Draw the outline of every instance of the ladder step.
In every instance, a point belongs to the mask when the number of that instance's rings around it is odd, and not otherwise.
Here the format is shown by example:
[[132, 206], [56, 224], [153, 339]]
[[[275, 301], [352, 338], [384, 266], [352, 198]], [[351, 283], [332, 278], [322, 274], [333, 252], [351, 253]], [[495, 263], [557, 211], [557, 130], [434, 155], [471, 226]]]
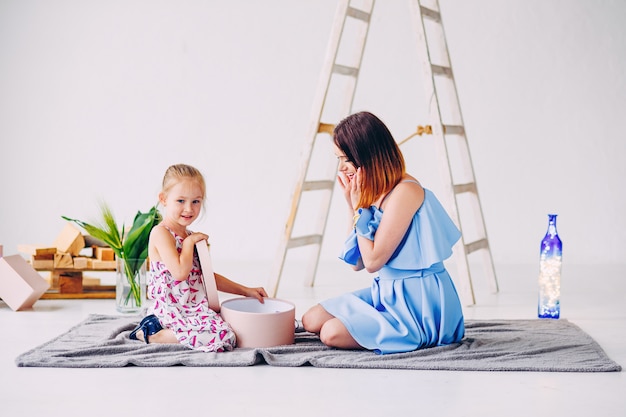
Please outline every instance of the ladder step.
[[421, 13], [423, 17], [426, 17], [436, 22], [441, 22], [441, 16], [439, 11], [420, 5]]
[[477, 189], [476, 185], [473, 181], [472, 183], [461, 184], [457, 184], [453, 186], [454, 192], [455, 194], [459, 194], [468, 192], [477, 193]]
[[335, 64], [333, 67], [333, 73], [334, 73], [342, 75], [351, 76], [356, 78], [358, 76], [359, 70], [358, 68], [350, 67], [339, 64]]
[[451, 78], [452, 78], [452, 71], [450, 67], [440, 66], [441, 65], [432, 64], [431, 66], [433, 74], [444, 76]]
[[353, 18], [360, 20], [364, 22], [369, 23], [371, 15], [370, 13], [364, 11], [350, 6], [347, 10], [346, 15]]
[[318, 180], [316, 181], [307, 181], [303, 183], [303, 191], [326, 190], [332, 190], [334, 187], [334, 181], [328, 180]]
[[444, 125], [443, 128], [444, 128], [444, 132], [445, 134], [458, 135], [462, 135], [465, 133], [464, 128], [463, 126], [459, 125]]
[[485, 237], [485, 239], [481, 239], [471, 243], [465, 245], [465, 254], [469, 254], [482, 249], [488, 249], [489, 247], [488, 241]]
[[322, 235], [308, 235], [299, 237], [295, 238], [292, 238], [288, 241], [287, 246], [288, 249], [315, 244], [321, 244], [322, 240]]
[[319, 123], [318, 132], [319, 133], [324, 133], [333, 134], [335, 126], [334, 124]]

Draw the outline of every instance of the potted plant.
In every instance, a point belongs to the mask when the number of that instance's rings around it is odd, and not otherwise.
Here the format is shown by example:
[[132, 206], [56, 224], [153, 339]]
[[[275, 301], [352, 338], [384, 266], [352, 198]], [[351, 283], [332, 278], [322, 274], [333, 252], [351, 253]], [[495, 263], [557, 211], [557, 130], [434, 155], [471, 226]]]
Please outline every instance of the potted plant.
[[103, 202], [100, 206], [101, 210], [101, 222], [93, 224], [62, 216], [65, 220], [75, 223], [86, 231], [90, 236], [103, 242], [112, 248], [117, 258], [116, 285], [116, 309], [121, 312], [137, 312], [142, 309], [145, 298], [145, 292], [146, 260], [148, 256], [148, 244], [150, 231], [163, 219], [155, 204], [146, 214], [138, 211], [134, 219], [132, 226], [127, 232], [123, 224], [119, 227], [111, 210], [107, 204]]

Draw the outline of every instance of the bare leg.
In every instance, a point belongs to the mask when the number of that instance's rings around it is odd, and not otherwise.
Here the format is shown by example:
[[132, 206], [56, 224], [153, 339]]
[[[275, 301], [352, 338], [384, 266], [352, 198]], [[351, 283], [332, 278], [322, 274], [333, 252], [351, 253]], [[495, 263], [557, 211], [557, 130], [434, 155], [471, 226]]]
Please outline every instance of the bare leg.
[[302, 323], [306, 331], [319, 334], [324, 323], [334, 318], [334, 317], [325, 310], [321, 305], [317, 304], [309, 309], [302, 317]]
[[309, 332], [320, 334], [320, 339], [324, 344], [328, 346], [346, 349], [362, 348], [354, 339], [340, 320], [328, 313], [321, 305], [317, 304], [310, 309], [303, 315], [302, 320], [304, 328]]
[[320, 339], [325, 345], [343, 349], [352, 349], [363, 348], [354, 339], [340, 320], [336, 318], [334, 318], [324, 323], [320, 332]]
[[[163, 329], [158, 332], [150, 336], [149, 337], [149, 342], [152, 343], [175, 344], [179, 342], [175, 335], [173, 331], [169, 329]], [[136, 335], [138, 339], [145, 342], [143, 331], [139, 330]]]

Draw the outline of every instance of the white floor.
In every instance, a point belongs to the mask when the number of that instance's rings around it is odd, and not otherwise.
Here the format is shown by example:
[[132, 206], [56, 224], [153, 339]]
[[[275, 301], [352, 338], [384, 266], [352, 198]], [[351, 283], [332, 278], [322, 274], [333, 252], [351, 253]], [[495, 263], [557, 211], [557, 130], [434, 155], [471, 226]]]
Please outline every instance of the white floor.
[[[492, 416], [626, 416], [626, 372], [590, 373], [473, 372], [293, 368], [278, 368], [265, 365], [241, 368], [162, 368], [74, 369], [19, 368], [13, 363], [16, 356], [60, 334], [93, 313], [116, 314], [112, 300], [39, 300], [31, 311], [14, 312], [0, 301], [0, 415], [5, 416], [128, 416], [205, 415], [243, 416], [372, 416], [395, 415]], [[626, 367], [626, 265], [600, 267], [568, 265], [564, 265], [562, 284], [562, 316], [580, 326], [602, 346], [611, 359]], [[474, 276], [477, 304], [465, 309], [466, 319], [489, 319], [494, 318], [527, 319], [536, 317], [536, 285], [537, 265], [511, 266], [496, 266], [501, 291], [494, 295], [485, 290], [480, 273]], [[342, 291], [366, 285], [370, 277], [349, 272], [338, 262], [321, 265], [315, 288], [304, 287], [296, 278], [281, 285], [278, 297], [295, 301], [298, 316], [308, 307], [321, 299]], [[266, 284], [257, 277], [265, 275], [268, 266], [234, 264], [215, 268], [229, 277], [247, 283]]]

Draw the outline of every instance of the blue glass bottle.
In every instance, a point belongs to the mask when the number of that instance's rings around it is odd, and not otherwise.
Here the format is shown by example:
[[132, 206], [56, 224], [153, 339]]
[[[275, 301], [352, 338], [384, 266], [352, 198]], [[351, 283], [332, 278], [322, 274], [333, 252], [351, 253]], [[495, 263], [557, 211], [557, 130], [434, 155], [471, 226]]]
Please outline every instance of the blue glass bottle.
[[560, 316], [560, 283], [562, 259], [562, 242], [558, 235], [556, 225], [557, 214], [548, 214], [549, 220], [547, 233], [541, 242], [540, 255], [539, 291], [538, 310], [538, 317], [558, 319]]

